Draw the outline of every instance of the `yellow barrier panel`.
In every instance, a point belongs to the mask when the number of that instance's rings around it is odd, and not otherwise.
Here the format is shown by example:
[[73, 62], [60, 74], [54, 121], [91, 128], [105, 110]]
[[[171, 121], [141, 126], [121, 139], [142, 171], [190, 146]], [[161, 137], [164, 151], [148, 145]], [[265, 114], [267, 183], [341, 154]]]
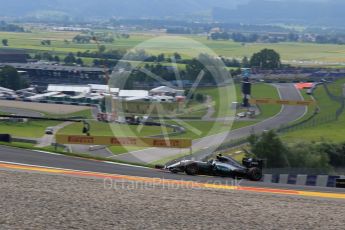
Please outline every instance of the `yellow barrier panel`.
[[314, 103], [316, 102], [312, 100], [300, 101], [283, 100], [271, 99], [250, 99], [249, 102], [251, 104], [275, 104], [282, 105], [299, 106], [308, 106], [316, 104]]
[[100, 136], [64, 135], [56, 135], [56, 142], [60, 144], [71, 144], [94, 145], [102, 145], [125, 146], [132, 146], [149, 147], [172, 148], [189, 148], [193, 145], [191, 139], [168, 139], [148, 138], [126, 137], [122, 137]]

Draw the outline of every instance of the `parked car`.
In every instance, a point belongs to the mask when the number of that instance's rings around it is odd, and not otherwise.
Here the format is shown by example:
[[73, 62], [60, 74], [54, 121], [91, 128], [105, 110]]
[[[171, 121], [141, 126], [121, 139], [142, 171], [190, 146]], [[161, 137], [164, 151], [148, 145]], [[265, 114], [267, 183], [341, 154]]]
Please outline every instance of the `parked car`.
[[47, 129], [46, 127], [45, 134], [49, 135], [53, 135], [54, 133], [54, 128], [52, 127], [48, 127]]

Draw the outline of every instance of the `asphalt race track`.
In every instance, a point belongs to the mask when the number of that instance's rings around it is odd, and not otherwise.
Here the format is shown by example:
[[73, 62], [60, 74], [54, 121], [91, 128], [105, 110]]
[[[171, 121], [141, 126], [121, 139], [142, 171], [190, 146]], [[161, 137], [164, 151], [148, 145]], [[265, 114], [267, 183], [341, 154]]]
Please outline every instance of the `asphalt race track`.
[[[283, 106], [280, 112], [275, 116], [254, 125], [231, 131], [232, 132], [227, 132], [205, 137], [198, 140], [193, 140], [193, 149], [198, 150], [205, 149], [205, 151], [201, 152], [197, 155], [194, 155], [193, 158], [198, 159], [203, 159], [211, 150], [206, 149], [212, 145], [216, 146], [224, 142], [224, 140], [231, 140], [243, 138], [249, 136], [253, 131], [257, 133], [267, 130], [278, 128], [282, 125], [284, 125], [294, 121], [302, 117], [306, 111], [306, 107], [302, 106]], [[158, 148], [150, 148], [146, 149], [127, 153], [116, 156], [113, 158], [128, 162], [148, 163], [176, 155], [181, 154], [181, 150], [173, 149], [166, 149], [163, 151]], [[286, 100], [303, 100], [302, 96], [293, 83], [273, 84], [277, 88], [281, 99]]]
[[44, 117], [44, 114], [33, 110], [23, 109], [19, 108], [5, 107], [0, 106], [0, 112], [3, 112], [11, 114], [19, 115], [23, 116], [40, 117]]
[[[280, 112], [275, 116], [254, 125], [235, 130], [227, 134], [226, 140], [238, 139], [243, 138], [249, 136], [252, 132], [259, 133], [264, 131], [273, 129], [278, 128], [282, 125], [285, 125], [298, 119], [302, 117], [306, 112], [306, 107], [300, 106], [283, 106]], [[275, 84], [278, 90], [281, 99], [286, 100], [304, 100], [299, 92], [295, 87], [294, 84], [286, 83], [280, 84]], [[205, 149], [207, 150], [201, 152], [196, 156], [192, 156], [197, 159], [203, 159], [207, 155], [209, 155], [209, 150]], [[210, 143], [215, 143], [213, 141], [224, 137], [220, 136], [223, 134], [213, 136], [213, 140], [209, 140], [201, 141], [206, 145]]]
[[[170, 179], [175, 180], [192, 181], [204, 183], [224, 184], [229, 185], [233, 184], [233, 180], [229, 178], [202, 176], [190, 176], [183, 174], [174, 174], [154, 169], [132, 166], [128, 165], [104, 162], [73, 157], [63, 155], [53, 154], [9, 147], [0, 146], [0, 162], [8, 162], [26, 164], [31, 165], [51, 167], [75, 170], [124, 175], [146, 177], [151, 178]], [[332, 192], [345, 193], [345, 189], [319, 187], [303, 186], [280, 184], [275, 184], [243, 180], [240, 184], [241, 186], [270, 188], [283, 189], [290, 189], [306, 191]]]

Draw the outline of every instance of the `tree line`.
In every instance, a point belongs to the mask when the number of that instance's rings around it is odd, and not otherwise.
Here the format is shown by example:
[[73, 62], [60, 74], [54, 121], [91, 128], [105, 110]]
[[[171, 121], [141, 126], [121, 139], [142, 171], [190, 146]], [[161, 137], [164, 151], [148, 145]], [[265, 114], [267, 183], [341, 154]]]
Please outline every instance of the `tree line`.
[[258, 42], [267, 43], [288, 42], [297, 42], [299, 39], [299, 35], [294, 33], [284, 34], [274, 35], [276, 34], [269, 34], [247, 33], [242, 33], [236, 32], [232, 33], [224, 32], [215, 32], [210, 34], [209, 39], [216, 40], [230, 40], [230, 39], [236, 42], [247, 43], [251, 43]]
[[17, 70], [14, 67], [10, 66], [5, 66], [1, 69], [0, 70], [0, 86], [3, 87], [8, 88], [13, 90], [17, 90], [22, 89], [28, 87], [28, 85], [24, 78], [23, 78], [19, 75]]
[[25, 32], [24, 28], [20, 26], [13, 24], [9, 24], [3, 21], [0, 21], [0, 31], [9, 32]]
[[345, 167], [345, 143], [320, 142], [320, 143], [301, 142], [289, 145], [283, 143], [277, 134], [273, 130], [259, 135], [252, 135], [248, 138], [250, 145], [251, 153], [257, 157], [266, 160], [266, 168], [313, 168], [330, 170], [333, 168]]
[[276, 69], [282, 67], [281, 58], [279, 53], [272, 49], [262, 49], [262, 50], [258, 52], [253, 54], [250, 59], [247, 57], [243, 57], [242, 60], [238, 60], [234, 58], [230, 59], [224, 57], [220, 57], [223, 62], [227, 67], [244, 68], [250, 68], [271, 69]]
[[130, 37], [130, 35], [125, 33], [117, 34], [114, 36], [113, 34], [105, 33], [97, 33], [91, 32], [89, 33], [79, 34], [75, 36], [72, 40], [74, 43], [85, 44], [92, 43], [90, 42], [95, 40], [95, 38], [96, 38], [98, 42], [107, 43], [112, 43], [115, 41], [115, 37], [118, 38], [129, 39]]
[[[138, 82], [148, 84], [153, 84], [158, 80], [151, 77], [153, 76], [148, 75], [147, 72], [148, 71], [166, 81], [172, 82], [176, 82], [176, 71], [178, 71], [181, 78], [184, 82], [188, 82], [192, 83], [196, 81], [199, 75], [203, 72], [200, 84], [207, 84], [216, 85], [224, 82], [223, 76], [230, 76], [229, 72], [225, 68], [221, 69], [217, 69], [216, 75], [211, 67], [210, 69], [206, 67], [207, 64], [211, 66], [216, 66], [220, 60], [214, 57], [212, 57], [206, 54], [201, 54], [197, 57], [187, 61], [186, 67], [183, 69], [175, 69], [179, 67], [171, 66], [165, 66], [160, 63], [155, 63], [151, 64], [147, 63], [143, 66], [137, 68], [133, 70], [127, 80], [127, 89], [131, 89], [134, 82]], [[203, 100], [200, 96], [196, 96], [197, 100], [201, 101]], [[218, 66], [222, 66], [221, 62]]]
[[257, 42], [264, 43], [268, 43], [291, 42], [303, 42], [323, 44], [345, 44], [345, 34], [324, 34], [326, 35], [320, 34], [299, 34], [291, 32], [284, 34], [269, 34], [247, 33], [242, 33], [236, 32], [232, 33], [224, 32], [214, 32], [209, 35], [207, 39], [216, 40], [233, 40], [234, 42], [247, 43], [253, 43]]
[[[143, 50], [136, 50], [125, 55], [125, 51], [115, 50], [90, 52], [88, 49], [87, 51], [67, 54], [64, 58], [54, 55], [49, 52], [44, 52], [36, 53], [32, 58], [38, 60], [43, 60], [60, 63], [62, 62], [67, 65], [74, 65], [76, 64], [81, 66], [85, 65], [82, 58], [93, 58], [93, 66], [98, 67], [105, 66], [108, 68], [113, 68], [118, 64], [119, 60], [128, 61], [144, 61], [147, 63], [145, 67], [159, 76], [161, 75], [167, 78], [167, 80], [172, 78], [174, 73], [172, 70], [173, 67], [168, 67], [161, 64], [165, 62], [168, 63], [174, 62], [184, 64], [187, 68], [179, 70], [184, 78], [187, 80], [193, 80], [192, 75], [197, 75], [203, 69], [199, 59], [203, 57], [209, 60], [206, 61], [214, 61], [215, 58], [208, 57], [202, 54], [197, 58], [189, 59], [183, 59], [181, 55], [176, 52], [171, 56], [167, 56], [164, 54], [152, 55], [148, 54]], [[226, 67], [233, 67], [230, 71], [230, 76], [236, 76], [241, 74], [241, 68], [277, 69], [283, 66], [281, 62], [279, 53], [278, 53], [272, 49], [264, 49], [259, 52], [253, 54], [251, 58], [244, 57], [242, 60], [232, 59], [221, 57], [220, 60], [224, 63]], [[210, 73], [207, 70], [204, 77], [211, 83]]]
[[74, 56], [76, 55], [72, 53], [68, 53], [62, 60], [59, 56], [51, 54], [52, 53], [46, 52], [38, 52], [40, 53], [36, 53], [32, 56], [30, 56], [31, 59], [48, 61], [51, 62], [61, 63], [62, 62], [67, 65], [73, 65], [75, 64], [83, 66], [84, 64], [83, 60], [81, 58]]

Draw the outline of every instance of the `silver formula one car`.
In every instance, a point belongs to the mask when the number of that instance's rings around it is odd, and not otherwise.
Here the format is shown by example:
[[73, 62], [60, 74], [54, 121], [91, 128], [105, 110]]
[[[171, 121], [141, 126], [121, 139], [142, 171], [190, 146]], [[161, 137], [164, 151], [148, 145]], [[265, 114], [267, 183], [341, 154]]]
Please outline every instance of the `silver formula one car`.
[[254, 181], [259, 181], [262, 177], [262, 173], [263, 161], [258, 159], [250, 158], [244, 158], [242, 161], [242, 165], [232, 158], [223, 156], [221, 154], [217, 156], [217, 159], [213, 159], [206, 162], [202, 161], [184, 160], [169, 165], [161, 166], [156, 166], [156, 167], [175, 173], [183, 172], [189, 175], [207, 175], [227, 177], [238, 178], [245, 178]]

